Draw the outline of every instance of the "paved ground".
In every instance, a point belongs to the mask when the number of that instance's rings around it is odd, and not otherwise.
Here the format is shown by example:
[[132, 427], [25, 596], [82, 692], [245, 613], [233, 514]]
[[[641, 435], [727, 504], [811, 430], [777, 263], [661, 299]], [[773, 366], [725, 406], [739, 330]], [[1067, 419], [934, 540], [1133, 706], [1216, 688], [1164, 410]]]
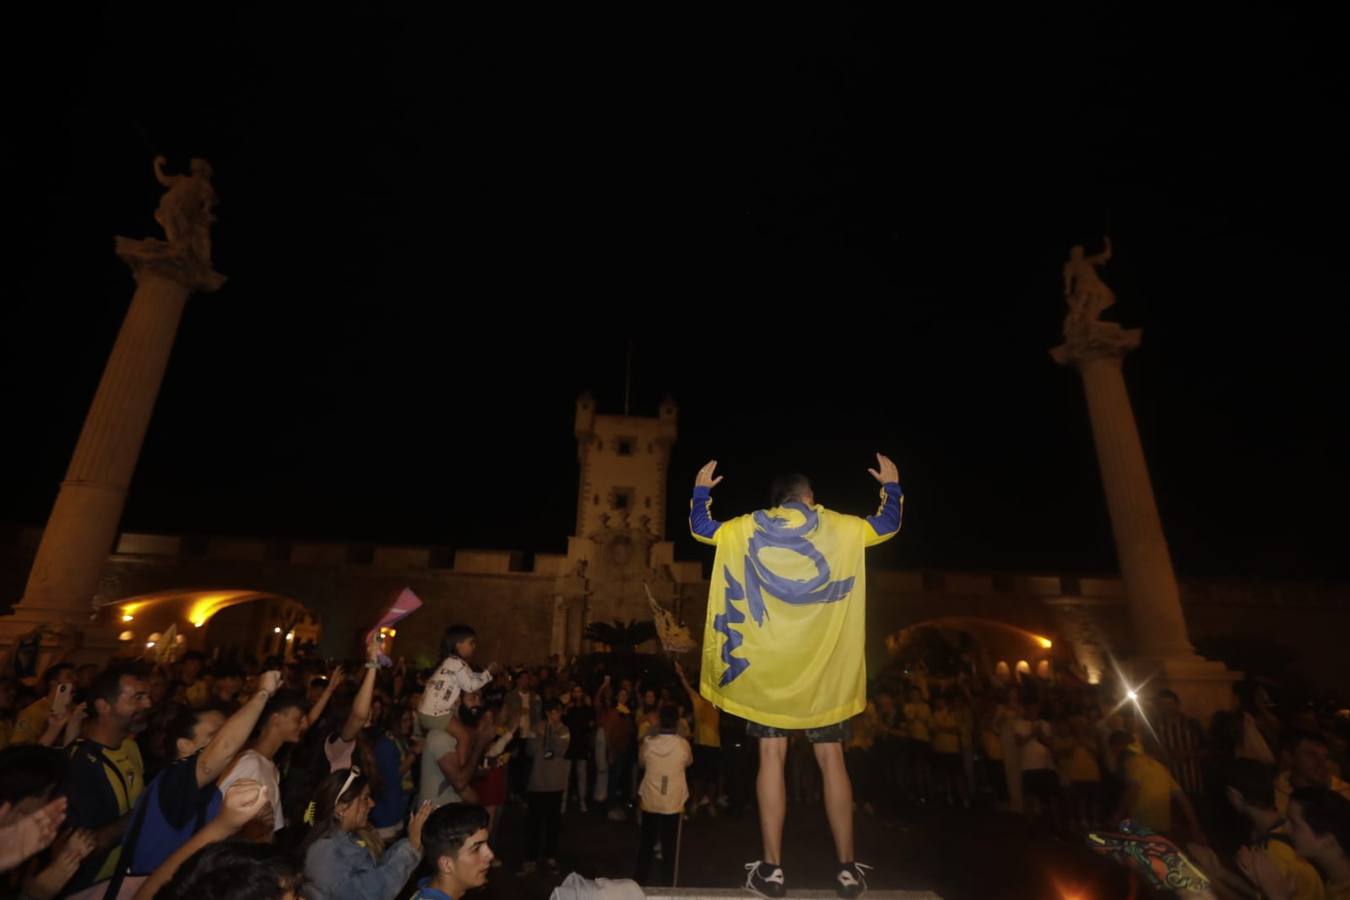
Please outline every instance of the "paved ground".
[[[1093, 857], [1076, 842], [1029, 837], [1022, 819], [991, 810], [969, 812], [945, 809], [919, 811], [903, 820], [857, 815], [858, 859], [875, 867], [868, 884], [879, 889], [930, 890], [947, 900], [992, 900], [996, 898], [1048, 898], [1052, 900], [1122, 900], [1129, 895], [1124, 873]], [[506, 900], [545, 898], [567, 872], [574, 870], [586, 876], [632, 877], [639, 834], [635, 823], [614, 823], [595, 813], [569, 812], [563, 820], [559, 875], [518, 876], [524, 841], [523, 807], [509, 807], [494, 846], [506, 865], [493, 871], [492, 884], [479, 897]], [[743, 864], [758, 856], [758, 825], [753, 808], [741, 816], [699, 817], [683, 825], [679, 884], [704, 887], [737, 887], [744, 879]], [[790, 887], [829, 888], [834, 876], [834, 856], [823, 810], [818, 802], [790, 807], [784, 843], [785, 870]]]

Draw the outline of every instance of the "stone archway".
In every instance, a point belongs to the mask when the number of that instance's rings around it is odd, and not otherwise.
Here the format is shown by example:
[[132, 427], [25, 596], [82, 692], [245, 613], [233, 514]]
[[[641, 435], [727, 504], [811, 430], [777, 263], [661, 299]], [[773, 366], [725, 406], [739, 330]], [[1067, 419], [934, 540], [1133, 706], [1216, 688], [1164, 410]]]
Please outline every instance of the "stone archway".
[[[888, 658], [894, 658], [907, 652], [926, 628], [947, 636], [946, 642], [969, 658], [967, 664], [974, 669], [972, 673], [994, 680], [1005, 680], [1018, 670], [1051, 675], [1057, 667], [1075, 663], [1072, 647], [1050, 635], [1039, 634], [1022, 627], [994, 619], [970, 616], [944, 616], [914, 622], [887, 635], [884, 640]], [[969, 637], [968, 647], [959, 640], [952, 640], [952, 635]]]
[[260, 660], [272, 655], [290, 660], [301, 647], [317, 644], [322, 634], [321, 619], [297, 600], [271, 592], [243, 589], [205, 590], [199, 588], [162, 591], [119, 599], [106, 604], [119, 627], [118, 642], [123, 654], [138, 656], [151, 649], [173, 630], [175, 643], [185, 650], [222, 651], [253, 655]]

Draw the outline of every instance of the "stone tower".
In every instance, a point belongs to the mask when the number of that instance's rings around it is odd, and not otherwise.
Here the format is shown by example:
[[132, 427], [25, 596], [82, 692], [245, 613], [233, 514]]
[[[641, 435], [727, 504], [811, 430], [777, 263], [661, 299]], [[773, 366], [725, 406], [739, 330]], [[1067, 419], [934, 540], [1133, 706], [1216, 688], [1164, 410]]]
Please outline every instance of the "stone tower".
[[587, 392], [577, 399], [575, 426], [579, 468], [576, 532], [569, 540], [565, 573], [557, 579], [553, 646], [556, 653], [571, 654], [584, 649], [581, 635], [588, 623], [652, 618], [645, 591], [648, 586], [657, 599], [668, 606], [677, 602], [680, 581], [700, 579], [699, 564], [675, 564], [673, 544], [666, 540], [668, 463], [677, 432], [678, 410], [673, 398], [663, 398], [656, 417], [600, 415], [594, 396]]

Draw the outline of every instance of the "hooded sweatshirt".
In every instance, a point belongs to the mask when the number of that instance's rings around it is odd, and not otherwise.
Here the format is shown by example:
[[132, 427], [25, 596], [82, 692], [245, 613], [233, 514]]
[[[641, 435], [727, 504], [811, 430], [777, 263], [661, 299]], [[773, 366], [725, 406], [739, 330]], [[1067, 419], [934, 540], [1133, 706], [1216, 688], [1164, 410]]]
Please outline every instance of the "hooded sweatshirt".
[[639, 792], [642, 810], [652, 813], [669, 814], [681, 812], [688, 797], [688, 791], [685, 770], [692, 762], [692, 752], [689, 742], [676, 734], [664, 732], [650, 735], [643, 740], [639, 749], [641, 763], [646, 768]]

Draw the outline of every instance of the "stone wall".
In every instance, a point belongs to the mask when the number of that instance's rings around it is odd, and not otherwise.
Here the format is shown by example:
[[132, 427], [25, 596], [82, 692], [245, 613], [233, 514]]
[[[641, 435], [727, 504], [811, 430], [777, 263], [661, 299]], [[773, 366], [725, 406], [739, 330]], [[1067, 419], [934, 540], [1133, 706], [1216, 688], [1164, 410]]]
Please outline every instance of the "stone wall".
[[[576, 652], [584, 622], [645, 613], [643, 582], [697, 634], [703, 632], [708, 584], [702, 573], [711, 560], [675, 561], [671, 545], [648, 535], [625, 556], [604, 543], [577, 539], [570, 555], [530, 557], [517, 551], [206, 538], [126, 533], [108, 559], [99, 588], [110, 628], [117, 601], [162, 591], [242, 590], [295, 599], [321, 619], [324, 654], [348, 653], [358, 632], [371, 626], [402, 588], [411, 587], [426, 605], [399, 630], [396, 652], [427, 663], [439, 654], [439, 637], [448, 624], [465, 621], [479, 630], [481, 661], [544, 662], [552, 652]], [[1105, 671], [1113, 655], [1129, 654], [1134, 643], [1118, 579], [1056, 575], [870, 570], [868, 574], [868, 658], [873, 668], [885, 660], [884, 638], [914, 624], [961, 617], [1006, 625], [1054, 639], [1058, 652], [1070, 652], [1087, 671]], [[1211, 580], [1182, 582], [1182, 599], [1194, 641], [1273, 642], [1297, 653], [1295, 669], [1313, 684], [1350, 689], [1350, 667], [1343, 666], [1341, 639], [1350, 629], [1350, 588], [1344, 585]], [[12, 602], [19, 596], [40, 535], [37, 529], [12, 529], [0, 537], [0, 599]], [[586, 561], [583, 575], [569, 574], [578, 560]]]

